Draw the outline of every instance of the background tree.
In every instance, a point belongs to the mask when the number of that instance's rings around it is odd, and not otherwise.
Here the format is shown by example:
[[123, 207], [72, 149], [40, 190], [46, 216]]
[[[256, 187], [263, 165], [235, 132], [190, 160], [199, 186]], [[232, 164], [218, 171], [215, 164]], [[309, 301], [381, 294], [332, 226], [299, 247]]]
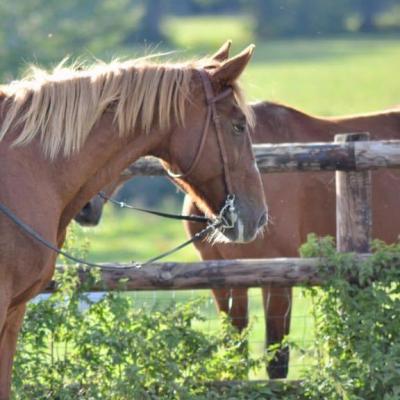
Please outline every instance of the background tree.
[[138, 23], [137, 27], [133, 26], [131, 32], [125, 37], [124, 43], [129, 44], [137, 42], [143, 42], [158, 43], [166, 40], [166, 38], [163, 34], [161, 29], [162, 27], [162, 19], [164, 15], [164, 0], [145, 0], [142, 5], [143, 13]]
[[346, 17], [351, 10], [351, 5], [348, 0], [337, 0], [333, 2], [329, 0], [320, 0], [317, 2], [313, 0], [252, 0], [250, 4], [253, 17], [255, 21], [255, 34], [259, 37], [306, 36], [327, 35], [346, 31], [345, 22]]
[[380, 1], [372, 0], [358, 0], [356, 3], [356, 7], [358, 12], [360, 16], [360, 24], [359, 31], [367, 33], [377, 32], [378, 28], [376, 23], [376, 19], [379, 14], [380, 13], [391, 6], [394, 6], [396, 3], [399, 4], [399, 1], [395, 0], [378, 0]]
[[3, 82], [16, 77], [27, 62], [37, 61], [41, 64], [55, 63], [68, 56], [75, 57], [85, 55], [105, 56], [111, 51], [120, 48], [127, 31], [133, 26], [137, 26], [140, 15], [139, 9], [128, 0], [93, 0], [89, 2], [82, 2], [78, 0], [70, 0], [66, 3], [55, 0], [14, 0], [10, 2], [1, 2], [0, 9], [0, 18], [2, 22], [0, 26], [0, 77]]

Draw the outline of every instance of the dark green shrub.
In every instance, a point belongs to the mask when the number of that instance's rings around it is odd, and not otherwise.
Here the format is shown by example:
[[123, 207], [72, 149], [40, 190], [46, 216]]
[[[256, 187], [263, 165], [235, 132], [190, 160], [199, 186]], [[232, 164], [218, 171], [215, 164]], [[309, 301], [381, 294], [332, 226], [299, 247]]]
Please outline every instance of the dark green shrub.
[[315, 399], [390, 400], [400, 399], [400, 244], [386, 245], [380, 242], [373, 242], [373, 256], [360, 264], [356, 264], [356, 255], [336, 253], [333, 238], [317, 239], [313, 234], [302, 248], [302, 255], [310, 257], [321, 257], [321, 270], [328, 278], [325, 285], [320, 289], [309, 289], [313, 299], [316, 341], [316, 367], [310, 370], [306, 377], [307, 397]]
[[[75, 268], [68, 269], [57, 277], [61, 289], [47, 299], [30, 305], [21, 335], [14, 371], [14, 399], [21, 399], [205, 399], [282, 399], [373, 400], [377, 399], [390, 400], [400, 399], [400, 244], [386, 246], [379, 242], [374, 243], [372, 257], [358, 264], [355, 255], [336, 253], [333, 239], [311, 236], [301, 251], [304, 256], [321, 258], [321, 272], [326, 278], [326, 283], [320, 288], [307, 288], [314, 302], [313, 313], [316, 329], [315, 364], [309, 367], [300, 386], [268, 385], [246, 381], [249, 370], [263, 364], [267, 358], [251, 359], [245, 351], [247, 332], [239, 335], [223, 317], [220, 331], [212, 333], [196, 330], [194, 322], [202, 318], [199, 312], [199, 300], [184, 304], [171, 304], [162, 310], [157, 304], [151, 312], [136, 307], [131, 297], [122, 293], [108, 293], [101, 301], [93, 302], [78, 285]], [[215, 381], [241, 381], [235, 386], [215, 384]]]
[[[47, 299], [34, 302], [29, 305], [19, 342], [19, 347], [14, 367], [13, 390], [15, 399], [204, 399], [216, 398], [217, 392], [210, 387], [210, 382], [218, 380], [239, 380], [247, 378], [249, 370], [260, 365], [263, 355], [258, 360], [250, 359], [243, 350], [247, 342], [247, 331], [240, 335], [226, 319], [222, 319], [220, 331], [212, 333], [201, 331], [193, 327], [193, 322], [202, 318], [199, 311], [199, 300], [184, 304], [172, 304], [161, 309], [156, 304], [151, 312], [136, 307], [130, 295], [110, 291], [99, 302], [93, 302], [83, 289], [78, 287], [76, 268], [72, 267], [57, 275], [59, 290]], [[97, 279], [93, 271], [93, 279]]]

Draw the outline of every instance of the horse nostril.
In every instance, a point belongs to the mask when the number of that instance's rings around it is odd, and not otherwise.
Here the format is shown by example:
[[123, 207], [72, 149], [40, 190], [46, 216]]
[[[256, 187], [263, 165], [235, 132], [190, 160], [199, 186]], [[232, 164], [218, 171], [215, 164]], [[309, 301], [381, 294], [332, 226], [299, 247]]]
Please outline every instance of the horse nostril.
[[264, 226], [268, 221], [268, 217], [267, 212], [264, 212], [261, 216], [258, 222], [258, 228], [260, 228]]

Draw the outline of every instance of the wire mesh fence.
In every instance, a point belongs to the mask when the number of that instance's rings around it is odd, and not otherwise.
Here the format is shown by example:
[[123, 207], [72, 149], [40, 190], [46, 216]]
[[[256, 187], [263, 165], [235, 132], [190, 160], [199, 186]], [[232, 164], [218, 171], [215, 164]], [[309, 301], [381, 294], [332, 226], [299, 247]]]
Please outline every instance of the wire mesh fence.
[[[261, 288], [242, 289], [242, 297], [235, 292], [235, 299], [228, 299], [228, 306], [231, 311], [234, 302], [237, 309], [239, 306], [243, 312], [236, 312], [234, 317], [236, 325], [242, 326], [248, 326], [248, 348], [250, 356], [261, 356], [266, 350], [267, 324], [265, 314], [265, 304], [272, 301], [278, 301], [280, 296], [284, 302], [291, 305], [286, 311], [292, 314], [288, 320], [290, 324], [290, 332], [287, 338], [290, 348], [290, 355], [288, 379], [301, 379], [303, 372], [313, 363], [313, 350], [314, 328], [310, 299], [303, 288], [293, 288], [293, 295], [289, 303], [285, 293], [278, 294], [274, 293], [263, 297]], [[194, 328], [204, 332], [217, 333], [221, 323], [221, 319], [218, 312], [215, 299], [210, 290], [182, 290], [178, 291], [138, 291], [126, 292], [125, 295], [131, 297], [135, 308], [147, 313], [166, 310], [175, 305], [189, 302], [195, 300], [199, 300], [201, 319], [194, 320]], [[251, 372], [248, 379], [269, 379], [265, 366]], [[281, 322], [284, 315], [270, 312], [268, 317], [269, 323]], [[88, 294], [91, 301], [96, 302], [102, 299], [105, 293], [97, 292]], [[36, 302], [47, 299], [50, 294], [42, 294], [33, 301]], [[81, 303], [82, 311], [89, 306], [85, 303]]]
[[[294, 288], [293, 292], [290, 322], [290, 332], [287, 339], [291, 345], [291, 350], [288, 379], [299, 379], [306, 368], [312, 363], [314, 328], [310, 299], [302, 288]], [[155, 309], [164, 310], [173, 303], [179, 303], [201, 298], [201, 314], [204, 319], [196, 321], [196, 328], [208, 332], [217, 331], [220, 320], [215, 301], [210, 290], [184, 290], [182, 291], [140, 291], [130, 292], [126, 294], [133, 297], [135, 306], [149, 312]], [[250, 354], [259, 356], [266, 351], [266, 322], [262, 292], [260, 288], [253, 288], [248, 290], [247, 296], [236, 296], [235, 301], [244, 305], [248, 304], [247, 313], [235, 317], [235, 319], [244, 319], [248, 321], [249, 330], [248, 343]], [[249, 379], [268, 379], [266, 368], [262, 368], [251, 373]], [[271, 314], [269, 316], [269, 322], [282, 319], [282, 315]], [[287, 301], [285, 294], [272, 294], [275, 301], [277, 296], [284, 296]], [[244, 322], [238, 321], [241, 326]], [[96, 292], [95, 296], [100, 296]]]

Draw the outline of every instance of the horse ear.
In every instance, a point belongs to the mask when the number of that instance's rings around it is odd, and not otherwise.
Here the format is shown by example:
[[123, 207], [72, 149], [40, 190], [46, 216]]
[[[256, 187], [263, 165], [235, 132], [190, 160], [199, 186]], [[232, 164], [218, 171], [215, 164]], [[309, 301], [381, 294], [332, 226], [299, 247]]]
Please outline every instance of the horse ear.
[[224, 84], [228, 84], [232, 83], [237, 80], [247, 65], [251, 58], [255, 47], [255, 45], [250, 45], [240, 53], [236, 56], [225, 61], [218, 67], [217, 67], [212, 75], [212, 78]]
[[231, 46], [232, 42], [233, 41], [229, 40], [225, 42], [220, 48], [211, 58], [214, 60], [222, 62], [228, 59]]

